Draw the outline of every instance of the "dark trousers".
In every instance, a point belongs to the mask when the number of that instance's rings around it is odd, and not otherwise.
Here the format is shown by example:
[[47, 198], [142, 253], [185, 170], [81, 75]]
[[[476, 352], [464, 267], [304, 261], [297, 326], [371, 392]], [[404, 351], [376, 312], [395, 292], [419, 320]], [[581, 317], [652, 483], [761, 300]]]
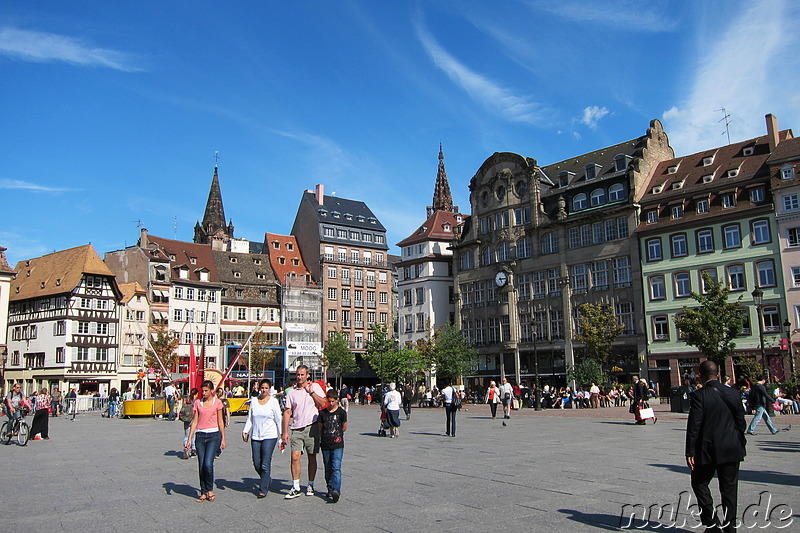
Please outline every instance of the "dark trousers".
[[195, 442], [198, 460], [199, 471], [200, 489], [201, 494], [205, 494], [213, 490], [214, 474], [214, 461], [221, 445], [222, 434], [218, 431], [213, 433], [195, 432]]
[[273, 437], [272, 439], [256, 440], [251, 440], [252, 457], [254, 468], [260, 477], [259, 492], [264, 494], [268, 493], [271, 481], [271, 463], [274, 450], [278, 439]]
[[496, 402], [490, 401], [490, 404], [489, 402], [492, 418], [494, 418], [496, 417], [497, 407], [498, 404]]
[[[697, 498], [701, 514], [700, 518], [703, 525], [708, 527], [727, 524], [722, 530], [729, 533], [736, 531], [739, 466], [740, 462], [733, 462], [716, 465], [695, 465], [694, 469], [691, 474], [691, 482], [692, 488]], [[716, 471], [718, 480], [721, 497], [721, 504], [724, 516], [714, 516], [715, 511], [712, 496], [709, 485]]]
[[410, 399], [405, 399], [404, 397], [402, 405], [407, 420], [410, 419], [411, 413], [411, 406], [412, 400]]
[[446, 423], [446, 433], [449, 435], [455, 436], [456, 432], [456, 417], [457, 409], [450, 404], [446, 403], [445, 402]]
[[41, 434], [41, 438], [49, 438], [49, 418], [48, 409], [36, 409], [34, 416], [30, 432], [30, 436], [33, 437], [37, 434]]

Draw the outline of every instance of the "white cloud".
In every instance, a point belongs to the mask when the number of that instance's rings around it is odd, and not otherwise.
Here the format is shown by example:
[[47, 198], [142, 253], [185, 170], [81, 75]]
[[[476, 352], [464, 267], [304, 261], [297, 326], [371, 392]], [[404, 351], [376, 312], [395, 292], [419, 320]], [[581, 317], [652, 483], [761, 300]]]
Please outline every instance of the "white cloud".
[[69, 191], [74, 189], [55, 187], [51, 187], [28, 182], [20, 180], [16, 180], [0, 178], [0, 189], [6, 189], [27, 190], [37, 192], [46, 192], [51, 193]]
[[632, 32], [656, 33], [673, 31], [678, 26], [678, 18], [674, 16], [675, 5], [670, 6], [666, 1], [655, 1], [646, 3], [636, 0], [619, 0], [611, 2], [587, 2], [583, 0], [562, 0], [555, 2], [548, 0], [536, 0], [529, 3], [533, 8], [575, 21], [600, 25]]
[[417, 35], [424, 47], [436, 66], [445, 72], [452, 81], [468, 93], [470, 97], [496, 112], [508, 121], [523, 122], [539, 125], [547, 121], [550, 113], [543, 105], [531, 101], [530, 97], [516, 95], [511, 91], [495, 84], [483, 76], [474, 72], [460, 62], [444, 49], [428, 31], [421, 21], [417, 20], [415, 24]]
[[104, 67], [124, 71], [133, 72], [141, 70], [131, 64], [130, 54], [113, 50], [95, 47], [87, 42], [71, 37], [57, 34], [6, 27], [2, 27], [0, 31], [0, 55], [12, 56], [26, 61], [37, 62], [61, 61], [75, 65], [93, 67]]
[[605, 107], [589, 106], [583, 110], [583, 115], [580, 121], [591, 129], [596, 130], [599, 120], [609, 114], [609, 110]]
[[733, 142], [766, 134], [764, 115], [771, 112], [780, 118], [782, 123], [790, 125], [800, 123], [800, 105], [795, 90], [800, 82], [800, 67], [796, 53], [800, 42], [797, 32], [786, 31], [789, 27], [797, 26], [800, 10], [788, 0], [761, 0], [744, 5], [739, 15], [725, 28], [706, 28], [704, 33], [716, 35], [716, 39], [701, 53], [693, 71], [693, 80], [689, 85], [687, 98], [663, 113], [664, 125], [677, 154], [694, 153], [721, 145], [727, 142], [721, 109], [723, 106], [731, 116], [730, 134]]

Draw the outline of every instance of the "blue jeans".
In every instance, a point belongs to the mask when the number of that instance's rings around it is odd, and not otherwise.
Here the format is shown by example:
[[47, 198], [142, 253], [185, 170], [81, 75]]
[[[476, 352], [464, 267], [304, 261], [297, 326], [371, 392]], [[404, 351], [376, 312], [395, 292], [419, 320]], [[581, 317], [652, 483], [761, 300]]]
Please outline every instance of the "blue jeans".
[[747, 430], [750, 433], [754, 433], [756, 426], [763, 416], [766, 424], [771, 433], [774, 434], [778, 431], [774, 426], [769, 415], [766, 411], [765, 407], [760, 406], [756, 408], [756, 412]]
[[278, 438], [258, 440], [251, 440], [252, 458], [255, 469], [260, 477], [259, 492], [264, 494], [268, 493], [271, 481], [271, 463], [274, 449], [277, 443]]
[[109, 402], [109, 418], [115, 417], [117, 412], [117, 408], [118, 402], [114, 401], [110, 401], [112, 402]]
[[199, 469], [200, 491], [204, 495], [213, 490], [214, 474], [213, 464], [221, 445], [222, 435], [217, 431], [212, 433], [195, 432], [195, 440]]
[[175, 404], [175, 400], [174, 396], [171, 396], [167, 398], [168, 410], [168, 420], [172, 421], [175, 420], [176, 414], [175, 416], [174, 408]]
[[322, 453], [325, 472], [325, 478], [328, 491], [334, 491], [341, 492], [341, 465], [344, 448], [338, 448], [334, 449], [321, 449]]

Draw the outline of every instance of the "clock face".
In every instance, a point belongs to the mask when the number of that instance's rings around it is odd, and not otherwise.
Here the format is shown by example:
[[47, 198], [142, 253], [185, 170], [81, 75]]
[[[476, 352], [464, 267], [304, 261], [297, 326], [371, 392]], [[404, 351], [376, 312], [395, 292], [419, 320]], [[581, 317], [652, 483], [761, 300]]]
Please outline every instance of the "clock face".
[[498, 287], [502, 287], [506, 285], [508, 282], [508, 277], [506, 273], [501, 271], [496, 274], [495, 279], [496, 284]]

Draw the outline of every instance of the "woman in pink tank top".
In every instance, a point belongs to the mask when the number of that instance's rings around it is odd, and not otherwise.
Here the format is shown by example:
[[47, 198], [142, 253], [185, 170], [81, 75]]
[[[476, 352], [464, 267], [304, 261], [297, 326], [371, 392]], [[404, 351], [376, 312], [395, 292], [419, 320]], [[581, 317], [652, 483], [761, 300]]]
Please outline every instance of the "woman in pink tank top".
[[193, 408], [194, 416], [187, 441], [186, 446], [191, 446], [192, 436], [195, 436], [195, 446], [197, 453], [199, 469], [200, 489], [200, 496], [196, 502], [215, 501], [215, 495], [213, 491], [214, 474], [213, 465], [218, 452], [226, 447], [224, 420], [222, 414], [223, 404], [215, 395], [213, 382], [207, 380], [202, 383], [202, 397], [194, 402]]

